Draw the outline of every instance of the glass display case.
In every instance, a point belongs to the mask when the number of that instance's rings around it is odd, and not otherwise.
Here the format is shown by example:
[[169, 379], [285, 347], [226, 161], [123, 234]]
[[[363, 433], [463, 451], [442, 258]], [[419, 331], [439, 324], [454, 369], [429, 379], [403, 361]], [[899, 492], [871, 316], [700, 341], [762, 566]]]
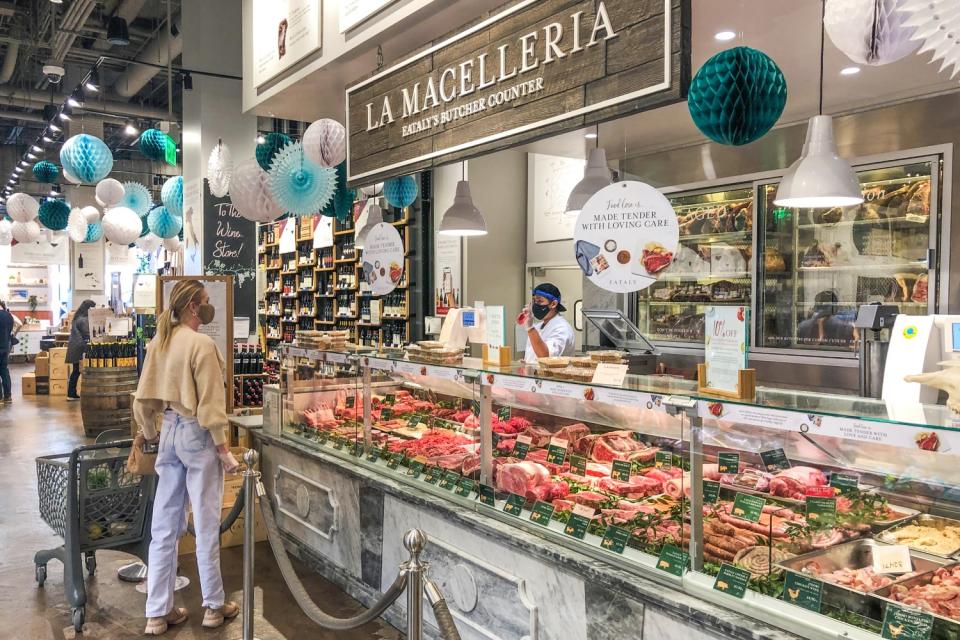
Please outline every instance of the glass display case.
[[754, 213], [753, 208], [753, 188], [748, 184], [712, 188], [711, 190], [667, 195], [677, 214], [680, 231], [680, 244], [673, 262], [652, 286], [638, 294], [638, 327], [655, 342], [702, 344], [704, 336], [704, 310], [706, 305], [750, 305], [752, 282], [749, 264], [753, 248]]
[[791, 210], [774, 206], [778, 182], [759, 183], [758, 188], [759, 253], [758, 298], [759, 314], [757, 346], [763, 347], [847, 351], [854, 350], [859, 336], [853, 324], [859, 304], [878, 302], [898, 305], [902, 314], [925, 314], [935, 312], [938, 265], [936, 252], [939, 224], [939, 157], [927, 157], [856, 168], [866, 201], [859, 207]]

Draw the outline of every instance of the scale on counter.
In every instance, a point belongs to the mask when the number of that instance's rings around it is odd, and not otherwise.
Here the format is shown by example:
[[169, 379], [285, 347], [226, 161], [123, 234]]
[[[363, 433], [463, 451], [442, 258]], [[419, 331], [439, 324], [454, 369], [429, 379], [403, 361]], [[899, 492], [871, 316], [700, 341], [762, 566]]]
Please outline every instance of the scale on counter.
[[637, 326], [623, 315], [619, 310], [603, 309], [582, 310], [582, 314], [598, 331], [598, 340], [596, 344], [590, 341], [590, 331], [585, 331], [584, 350], [616, 349], [627, 353], [628, 373], [639, 375], [655, 374], [659, 354], [654, 346], [641, 332]]

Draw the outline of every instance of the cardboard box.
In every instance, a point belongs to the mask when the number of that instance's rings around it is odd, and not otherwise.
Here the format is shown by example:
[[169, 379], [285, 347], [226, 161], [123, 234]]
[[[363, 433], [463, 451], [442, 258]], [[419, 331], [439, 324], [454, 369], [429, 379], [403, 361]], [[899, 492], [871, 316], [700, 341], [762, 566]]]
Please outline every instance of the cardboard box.
[[36, 377], [34, 373], [24, 373], [21, 380], [22, 388], [22, 395], [26, 396], [31, 395], [36, 395], [37, 393]]
[[67, 348], [65, 347], [57, 347], [49, 350], [50, 367], [53, 367], [57, 365], [63, 365], [67, 363], [65, 361]]
[[42, 352], [35, 357], [35, 374], [39, 377], [48, 377], [50, 374], [50, 365], [49, 354]]
[[49, 383], [49, 395], [54, 396], [66, 396], [68, 384], [66, 380], [55, 380], [51, 379]]
[[51, 381], [59, 380], [64, 381], [69, 378], [70, 365], [64, 364], [51, 364], [50, 366], [49, 377]]
[[[246, 513], [241, 513], [232, 526], [221, 535], [221, 548], [243, 546], [243, 536]], [[187, 533], [179, 539], [178, 553], [182, 555], [196, 552], [196, 541], [194, 536]], [[258, 507], [255, 519], [255, 525], [254, 538], [256, 542], [266, 541], [266, 530]], [[221, 514], [221, 522], [226, 518], [233, 505], [223, 507]]]

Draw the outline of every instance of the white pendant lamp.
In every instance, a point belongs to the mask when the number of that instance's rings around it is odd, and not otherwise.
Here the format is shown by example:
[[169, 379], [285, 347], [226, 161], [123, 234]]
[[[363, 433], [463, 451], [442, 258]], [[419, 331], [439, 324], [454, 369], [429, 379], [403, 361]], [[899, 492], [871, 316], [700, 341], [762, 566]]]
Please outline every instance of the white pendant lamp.
[[601, 189], [612, 184], [611, 173], [607, 164], [605, 150], [598, 146], [590, 151], [583, 179], [576, 185], [568, 197], [566, 212], [579, 212], [589, 199]]
[[481, 213], [473, 203], [468, 182], [465, 178], [457, 183], [454, 204], [444, 213], [438, 233], [442, 235], [453, 236], [481, 236], [487, 234], [486, 222]]
[[378, 202], [374, 202], [368, 209], [366, 220], [364, 224], [355, 235], [355, 240], [354, 245], [356, 249], [364, 249], [365, 240], [371, 229], [376, 225], [383, 222], [382, 209]]
[[790, 166], [780, 182], [774, 201], [774, 205], [792, 208], [831, 208], [857, 205], [864, 201], [859, 181], [850, 164], [838, 154], [833, 135], [832, 117], [823, 115], [823, 64], [824, 42], [823, 8], [821, 18], [820, 97], [819, 115], [812, 117], [809, 121], [801, 156]]

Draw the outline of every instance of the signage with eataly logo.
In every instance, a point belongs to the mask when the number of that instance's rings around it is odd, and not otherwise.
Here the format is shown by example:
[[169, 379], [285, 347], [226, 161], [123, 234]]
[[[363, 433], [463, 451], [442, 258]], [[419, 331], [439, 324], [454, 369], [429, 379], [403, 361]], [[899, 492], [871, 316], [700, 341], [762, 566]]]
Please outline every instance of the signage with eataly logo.
[[689, 0], [514, 0], [484, 19], [346, 89], [348, 179], [351, 185], [360, 185], [504, 148], [684, 99], [689, 81]]

